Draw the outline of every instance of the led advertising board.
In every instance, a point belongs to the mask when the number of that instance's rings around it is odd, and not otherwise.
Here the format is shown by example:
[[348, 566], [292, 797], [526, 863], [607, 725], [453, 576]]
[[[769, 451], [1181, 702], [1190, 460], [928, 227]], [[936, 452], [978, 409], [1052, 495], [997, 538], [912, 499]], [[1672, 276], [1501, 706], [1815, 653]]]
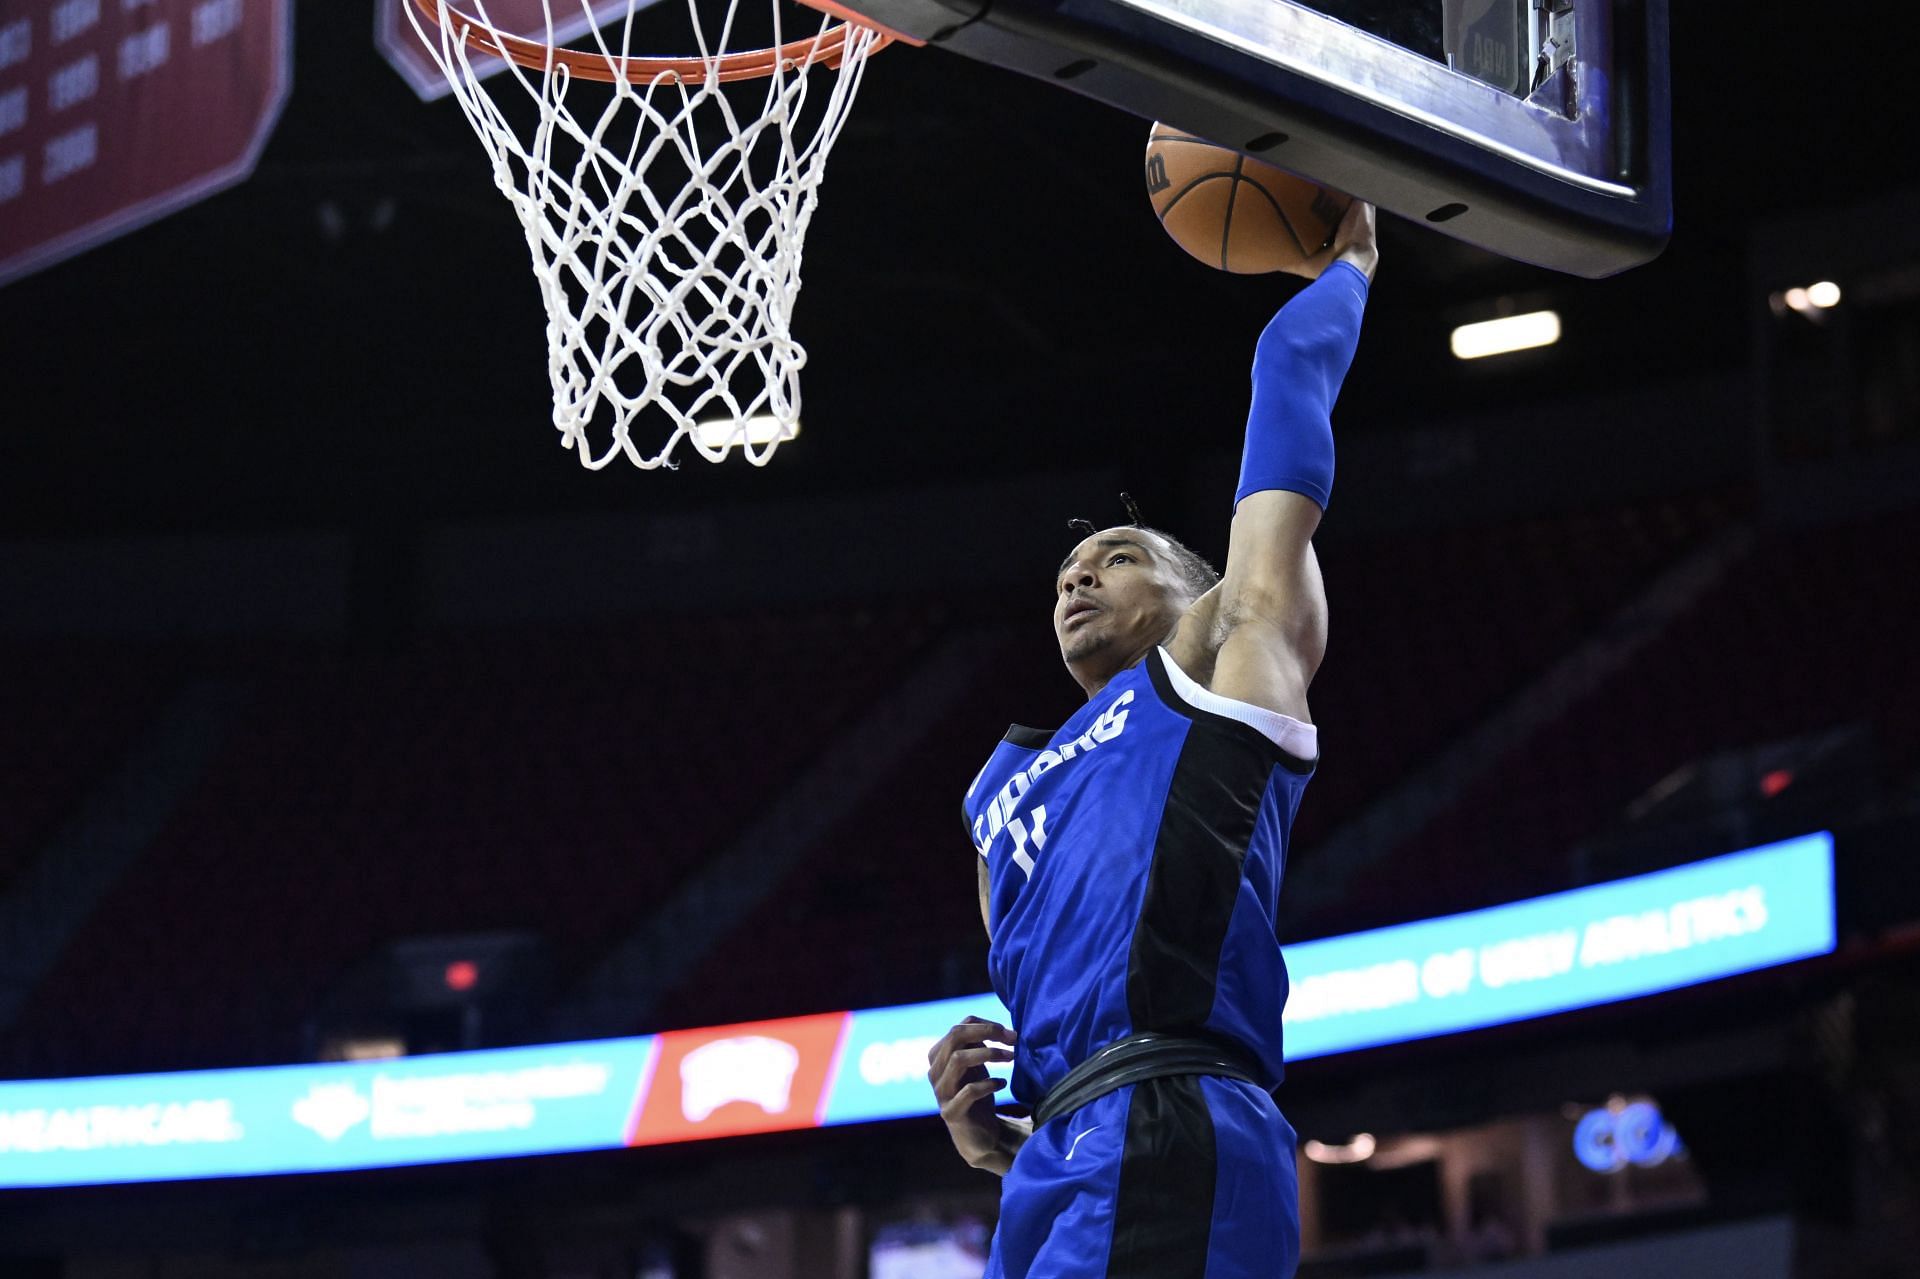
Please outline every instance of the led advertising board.
[[[934, 1114], [925, 1074], [928, 1049], [950, 1026], [969, 1015], [1010, 1021], [1000, 1001], [986, 994], [917, 1005], [824, 1014], [636, 1037], [359, 1062], [0, 1083], [0, 1187], [53, 1186], [330, 1171], [608, 1149]], [[1832, 838], [1821, 833], [1647, 875], [1485, 910], [1287, 947], [1295, 991], [1284, 1013], [1290, 1060], [1481, 1027], [1644, 995], [1827, 953], [1835, 947]]]
[[1832, 837], [1823, 832], [1649, 874], [1462, 914], [1288, 946], [1285, 951], [1293, 988], [1284, 1014], [1287, 1058], [1296, 1060], [1517, 1021], [1665, 991], [1830, 952], [1835, 946]]

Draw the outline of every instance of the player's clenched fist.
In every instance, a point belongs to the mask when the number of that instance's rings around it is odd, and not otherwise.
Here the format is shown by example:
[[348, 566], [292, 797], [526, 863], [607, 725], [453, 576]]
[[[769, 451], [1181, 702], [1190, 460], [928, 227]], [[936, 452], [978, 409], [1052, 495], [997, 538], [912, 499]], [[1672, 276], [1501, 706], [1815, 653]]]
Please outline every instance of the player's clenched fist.
[[968, 1165], [1004, 1175], [1014, 1155], [1031, 1131], [1030, 1122], [996, 1115], [993, 1095], [1006, 1081], [989, 1075], [985, 1063], [1013, 1060], [1011, 1045], [1016, 1039], [1014, 1030], [971, 1015], [948, 1031], [930, 1050], [928, 1078], [956, 1148]]

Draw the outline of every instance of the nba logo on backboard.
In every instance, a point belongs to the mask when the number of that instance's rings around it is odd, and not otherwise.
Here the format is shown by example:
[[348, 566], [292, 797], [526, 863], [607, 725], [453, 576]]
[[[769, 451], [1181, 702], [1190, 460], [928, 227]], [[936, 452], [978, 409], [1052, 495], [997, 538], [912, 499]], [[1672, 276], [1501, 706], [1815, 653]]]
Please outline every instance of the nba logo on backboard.
[[1526, 27], [1527, 11], [1523, 0], [1449, 0], [1444, 6], [1445, 46], [1452, 67], [1506, 93], [1517, 94], [1524, 92]]

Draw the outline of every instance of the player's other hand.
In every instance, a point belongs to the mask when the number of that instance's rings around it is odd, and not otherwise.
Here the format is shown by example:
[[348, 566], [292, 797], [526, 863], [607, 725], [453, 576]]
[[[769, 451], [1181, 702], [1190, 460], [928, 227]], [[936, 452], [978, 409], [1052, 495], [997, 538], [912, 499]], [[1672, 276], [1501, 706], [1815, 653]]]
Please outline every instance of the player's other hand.
[[968, 1165], [1002, 1173], [1011, 1161], [1008, 1124], [996, 1114], [994, 1092], [1007, 1082], [988, 1074], [985, 1063], [1013, 1060], [1012, 1045], [1016, 1032], [998, 1023], [970, 1016], [949, 1030], [930, 1050], [928, 1078], [956, 1148]]
[[1336, 230], [1332, 244], [1325, 250], [1304, 262], [1298, 273], [1309, 278], [1316, 278], [1335, 261], [1344, 260], [1351, 262], [1363, 272], [1369, 282], [1373, 280], [1379, 260], [1376, 238], [1376, 209], [1369, 203], [1354, 198]]

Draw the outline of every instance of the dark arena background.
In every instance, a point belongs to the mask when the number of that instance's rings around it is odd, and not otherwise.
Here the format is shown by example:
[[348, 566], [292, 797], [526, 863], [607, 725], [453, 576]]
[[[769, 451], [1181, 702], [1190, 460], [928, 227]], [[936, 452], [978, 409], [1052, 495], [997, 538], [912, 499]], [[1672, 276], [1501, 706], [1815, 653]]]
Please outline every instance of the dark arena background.
[[[282, 107], [248, 176], [93, 247], [15, 273], [0, 297], [0, 1277], [88, 1279], [970, 1279], [981, 1274], [1000, 1182], [957, 1158], [924, 1079], [926, 1047], [962, 1012], [994, 1013], [961, 795], [1009, 722], [1057, 725], [1079, 704], [1049, 629], [1049, 579], [1082, 519], [1125, 523], [1120, 492], [1217, 564], [1223, 559], [1255, 336], [1298, 281], [1212, 272], [1167, 241], [1140, 187], [1140, 119], [934, 48], [878, 57], [828, 170], [793, 326], [807, 348], [805, 429], [769, 462], [588, 471], [555, 445], [527, 247], [452, 101], [423, 102], [376, 50], [372, 0], [301, 0]], [[1339, 478], [1317, 544], [1332, 609], [1330, 652], [1311, 693], [1324, 755], [1295, 827], [1281, 926], [1296, 981], [1282, 1107], [1299, 1132], [1304, 1279], [1417, 1274], [1895, 1279], [1920, 1258], [1920, 162], [1902, 97], [1915, 31], [1869, 30], [1828, 6], [1672, 5], [1673, 238], [1648, 265], [1590, 280], [1517, 263], [1383, 213], [1379, 278], [1335, 419]], [[1450, 353], [1457, 325], [1539, 309], [1559, 315], [1557, 343], [1481, 360]], [[1560, 938], [1634, 987], [1595, 995], [1554, 962]], [[1474, 982], [1547, 993], [1521, 1013], [1473, 1013]], [[1709, 934], [1760, 946], [1785, 929], [1809, 940], [1716, 968]], [[1388, 1012], [1447, 996], [1466, 1019], [1420, 1030]], [[1662, 874], [1760, 848], [1793, 862], [1730, 860], [1705, 889]], [[9, 22], [69, 7], [0, 0], [0, 52]], [[1320, 972], [1313, 944], [1338, 937], [1361, 948]], [[223, 7], [198, 5], [191, 38], [219, 39]], [[212, 126], [183, 106], [164, 127], [193, 138]]]

